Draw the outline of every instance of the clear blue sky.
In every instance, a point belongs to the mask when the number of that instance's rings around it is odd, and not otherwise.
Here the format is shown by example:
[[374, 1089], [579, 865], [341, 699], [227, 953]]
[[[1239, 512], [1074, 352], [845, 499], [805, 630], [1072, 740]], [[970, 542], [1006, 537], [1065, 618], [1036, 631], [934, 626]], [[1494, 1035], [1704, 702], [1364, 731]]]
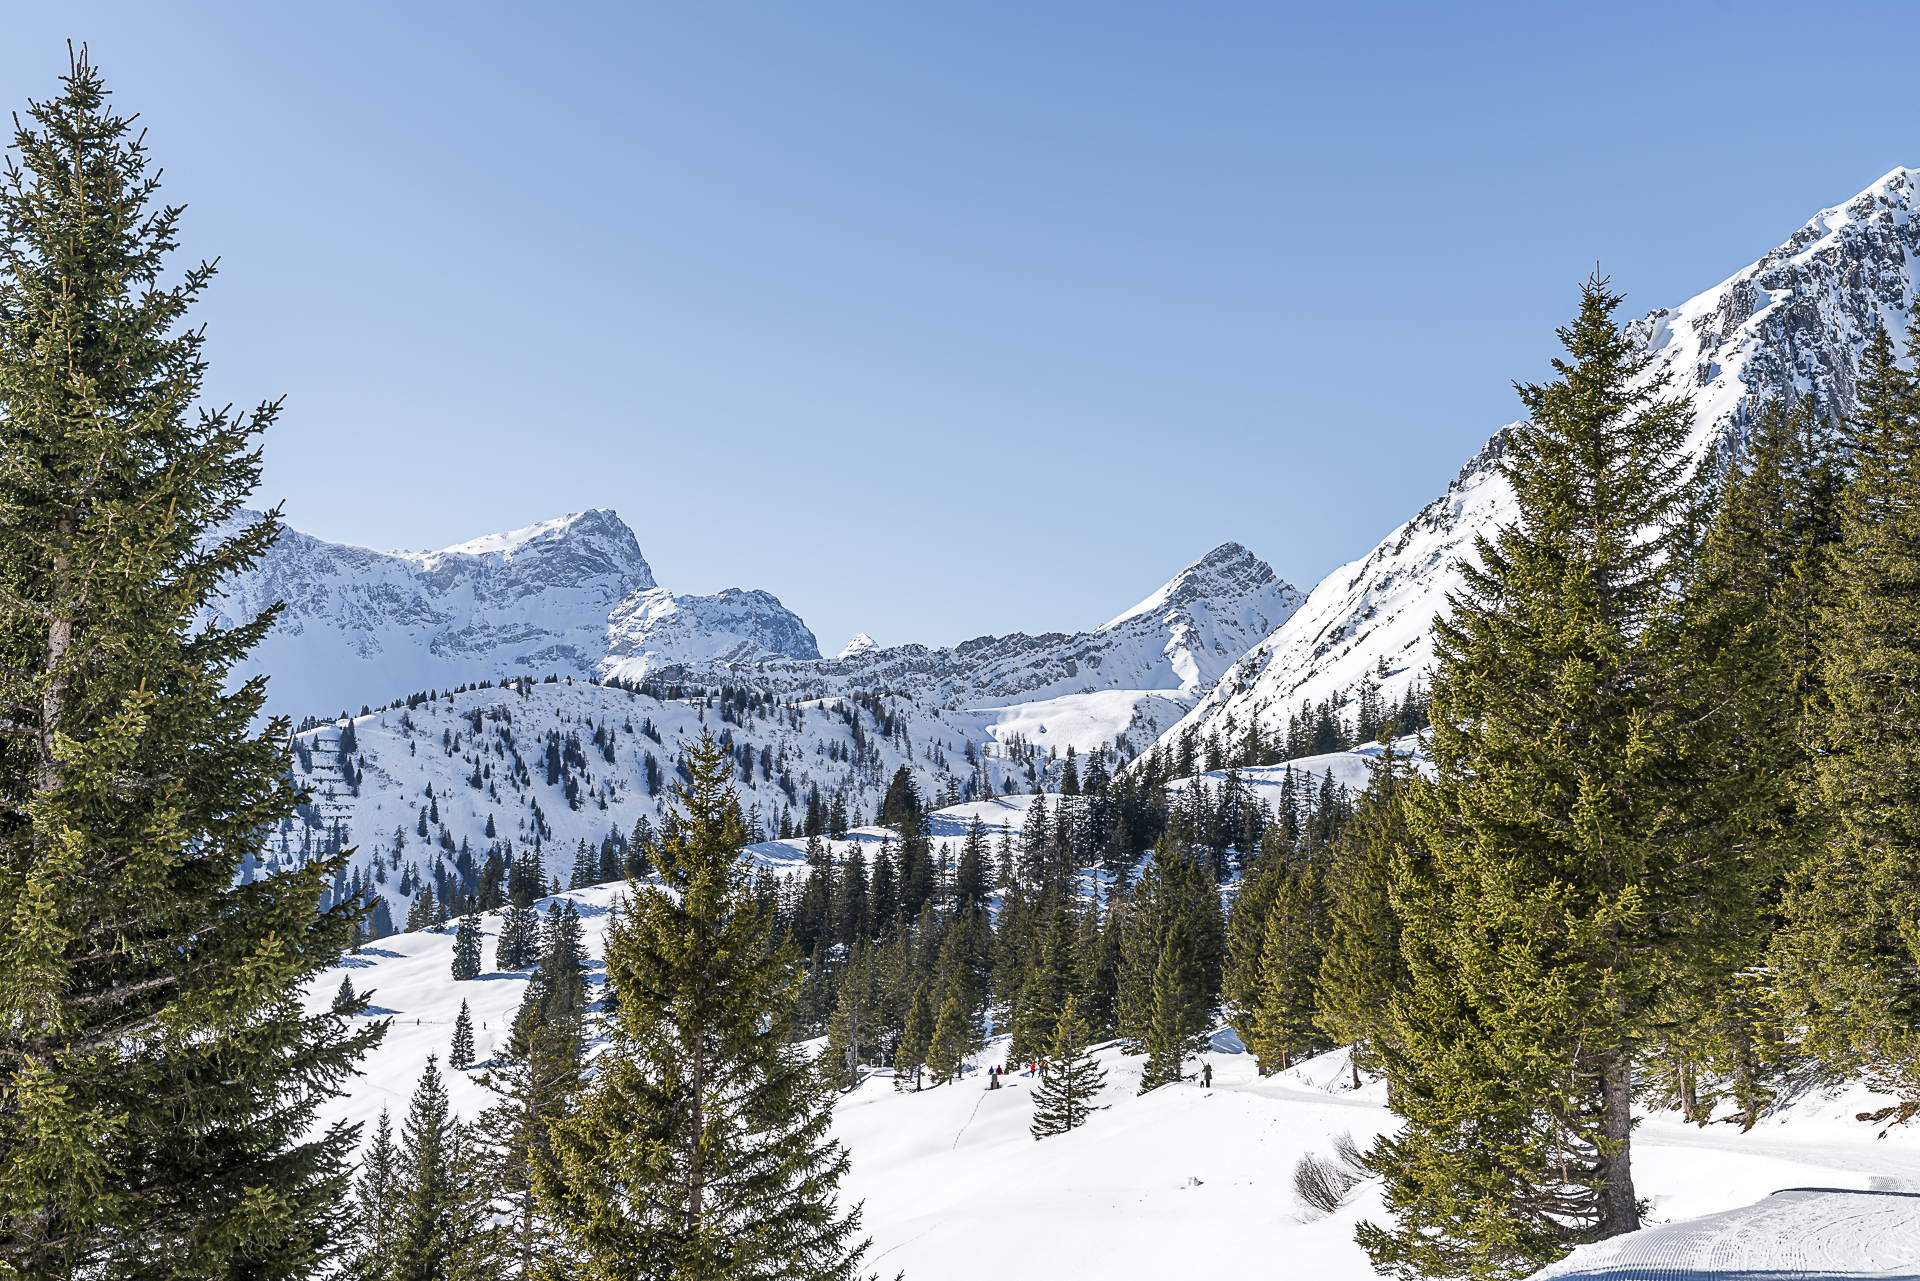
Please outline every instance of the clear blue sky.
[[430, 548], [595, 505], [623, 513], [665, 585], [684, 592], [762, 586], [803, 615], [831, 653], [856, 629], [887, 643], [1096, 626], [1222, 540], [1243, 541], [1304, 589], [1430, 500], [1516, 407], [1510, 380], [1538, 377], [1596, 259], [1640, 312], [1712, 286], [1897, 164], [1920, 163], [1905, 56], [1920, 26], [1913, 6], [1068, 4], [65, 4], [10, 12], [0, 71], [8, 106], [55, 92], [68, 38], [88, 42], [122, 109], [140, 111], [171, 199], [188, 203], [189, 250], [223, 259], [207, 306], [215, 394], [243, 402], [286, 394], [261, 494], [314, 534], [381, 547]]

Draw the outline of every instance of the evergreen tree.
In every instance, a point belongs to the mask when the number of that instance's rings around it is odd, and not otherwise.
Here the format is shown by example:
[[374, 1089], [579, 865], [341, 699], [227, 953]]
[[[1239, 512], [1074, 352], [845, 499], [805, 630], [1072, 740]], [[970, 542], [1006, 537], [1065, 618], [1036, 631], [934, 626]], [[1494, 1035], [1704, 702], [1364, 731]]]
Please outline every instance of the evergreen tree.
[[1045, 1077], [1035, 1095], [1034, 1114], [1030, 1128], [1035, 1140], [1070, 1131], [1085, 1123], [1092, 1109], [1091, 1102], [1105, 1085], [1105, 1073], [1088, 1050], [1089, 1032], [1079, 1014], [1077, 1001], [1070, 997], [1062, 1009], [1046, 1057]]
[[1723, 942], [1752, 904], [1752, 864], [1734, 839], [1749, 825], [1750, 779], [1729, 764], [1718, 702], [1726, 687], [1725, 619], [1687, 596], [1704, 530], [1680, 453], [1692, 412], [1611, 319], [1620, 299], [1597, 278], [1584, 288], [1579, 317], [1559, 334], [1569, 353], [1552, 385], [1519, 388], [1531, 420], [1513, 429], [1501, 467], [1516, 493], [1517, 520], [1476, 545], [1480, 565], [1462, 564], [1465, 586], [1435, 626], [1439, 673], [1433, 690], [1432, 754], [1438, 779], [1408, 789], [1417, 857], [1396, 862], [1394, 895], [1411, 982], [1397, 1001], [1385, 1058], [1391, 1101], [1406, 1125], [1378, 1142], [1368, 1161], [1384, 1175], [1393, 1228], [1365, 1225], [1360, 1235], [1377, 1268], [1401, 1273], [1511, 1276], [1533, 1271], [1581, 1240], [1606, 1238], [1640, 1225], [1631, 1171], [1633, 1064], [1651, 1037], [1665, 990]]
[[332, 1011], [304, 1015], [301, 988], [351, 945], [352, 908], [318, 909], [346, 859], [339, 852], [242, 884], [239, 873], [300, 800], [284, 717], [254, 729], [266, 692], [262, 676], [228, 689], [229, 675], [272, 625], [275, 608], [230, 630], [212, 621], [225, 582], [258, 562], [282, 531], [278, 513], [233, 525], [261, 473], [253, 437], [275, 421], [277, 402], [240, 417], [196, 405], [205, 371], [202, 331], [186, 318], [214, 274], [204, 263], [163, 284], [182, 209], [153, 205], [159, 181], [129, 120], [111, 111], [100, 76], [81, 53], [56, 99], [28, 104], [0, 190], [0, 650], [8, 734], [0, 740], [0, 1231], [0, 1263], [27, 1275], [291, 1276], [311, 1270], [332, 1252], [329, 1227], [346, 1195], [353, 1126], [309, 1130], [316, 1108], [384, 1029]]
[[449, 1066], [458, 1071], [464, 1071], [473, 1065], [475, 1052], [472, 1022], [467, 1002], [463, 1000], [456, 1019], [449, 1055]]
[[1194, 957], [1185, 919], [1175, 917], [1162, 944], [1152, 982], [1152, 1013], [1146, 1039], [1147, 1060], [1140, 1089], [1142, 1093], [1181, 1079], [1183, 1059], [1193, 1052], [1200, 1034], [1204, 1031], [1208, 1006], [1203, 994], [1199, 967]]
[[[1884, 330], [1876, 332], [1863, 357], [1857, 412], [1848, 424], [1855, 471], [1842, 500], [1842, 540], [1833, 559], [1831, 601], [1818, 615], [1825, 642], [1819, 673], [1827, 700], [1810, 791], [1829, 828], [1799, 871], [1785, 905], [1786, 922], [1771, 950], [1789, 1015], [1802, 1027], [1804, 1050], [1836, 1073], [1858, 1074], [1898, 1103], [1862, 1119], [1905, 1123], [1920, 1112], [1920, 908], [1920, 797], [1913, 784], [1920, 758], [1920, 382], [1900, 365]], [[1909, 328], [1907, 342], [1912, 353], [1920, 328]]]
[[551, 1125], [568, 1113], [581, 1084], [584, 1046], [579, 1022], [536, 1018], [517, 1019], [503, 1049], [495, 1054], [480, 1083], [500, 1100], [480, 1115], [477, 1133], [482, 1136], [477, 1163], [504, 1216], [501, 1252], [517, 1277], [532, 1278], [564, 1258], [563, 1243], [552, 1205], [535, 1194], [535, 1172], [551, 1156]]
[[1258, 1005], [1252, 1021], [1253, 1038], [1247, 1045], [1257, 1056], [1263, 1074], [1286, 1068], [1293, 1057], [1323, 1049], [1316, 1024], [1317, 980], [1323, 957], [1321, 911], [1321, 877], [1318, 869], [1309, 865], [1283, 875], [1270, 904], [1264, 932], [1258, 989]]
[[452, 976], [457, 982], [478, 979], [482, 965], [482, 941], [478, 916], [470, 913], [461, 918], [455, 936], [451, 969]]
[[593, 1275], [631, 1277], [660, 1275], [850, 1277], [867, 1246], [857, 1236], [859, 1212], [836, 1214], [835, 1192], [849, 1159], [827, 1136], [832, 1090], [790, 1041], [790, 1000], [798, 973], [793, 949], [774, 942], [773, 921], [754, 904], [739, 855], [745, 843], [729, 754], [707, 733], [685, 757], [691, 779], [678, 793], [684, 816], [659, 844], [660, 874], [671, 895], [643, 890], [608, 932], [605, 958], [618, 998], [607, 1048], [596, 1061], [596, 1078], [571, 1116], [551, 1127], [552, 1156], [535, 1167], [536, 1192], [550, 1203], [567, 1246]]
[[481, 1205], [466, 1158], [464, 1133], [451, 1108], [435, 1057], [431, 1055], [414, 1093], [402, 1132], [394, 1200], [397, 1221], [392, 1241], [392, 1261], [385, 1275], [393, 1281], [456, 1281], [474, 1274], [478, 1255], [484, 1254], [484, 1228], [480, 1218]]
[[397, 1237], [396, 1222], [400, 1207], [400, 1154], [393, 1141], [389, 1113], [383, 1108], [375, 1132], [360, 1163], [360, 1177], [354, 1182], [354, 1246], [349, 1255], [349, 1273], [356, 1277], [375, 1279], [388, 1277], [392, 1268]]
[[971, 1025], [958, 994], [948, 996], [940, 1008], [926, 1057], [927, 1066], [933, 1083], [939, 1085], [956, 1079], [960, 1074], [971, 1040]]
[[344, 975], [330, 1008], [336, 1013], [353, 1013], [364, 1007], [364, 1002], [356, 993], [351, 983], [350, 976]]
[[1395, 860], [1413, 857], [1402, 794], [1417, 777], [1410, 761], [1388, 745], [1370, 764], [1371, 778], [1351, 824], [1335, 846], [1329, 877], [1327, 942], [1320, 964], [1316, 1018], [1320, 1029], [1336, 1042], [1349, 1045], [1356, 1089], [1361, 1069], [1379, 1070], [1381, 1051], [1392, 1029], [1392, 999], [1409, 988], [1401, 947], [1400, 922], [1391, 901]]
[[934, 1021], [926, 982], [922, 981], [916, 987], [905, 1019], [903, 1033], [894, 1057], [895, 1089], [904, 1090], [910, 1077], [914, 1091], [921, 1089], [921, 1072], [926, 1064], [934, 1033]]

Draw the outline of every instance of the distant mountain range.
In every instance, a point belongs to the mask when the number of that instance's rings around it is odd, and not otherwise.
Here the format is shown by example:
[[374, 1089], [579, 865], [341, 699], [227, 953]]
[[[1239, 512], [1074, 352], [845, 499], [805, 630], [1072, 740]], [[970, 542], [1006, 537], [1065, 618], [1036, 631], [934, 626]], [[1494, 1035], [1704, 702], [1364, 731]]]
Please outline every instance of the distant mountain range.
[[[1431, 621], [1461, 580], [1456, 563], [1515, 512], [1512, 492], [1497, 467], [1507, 435], [1503, 427], [1440, 495], [1362, 557], [1327, 576], [1305, 598], [1244, 546], [1224, 543], [1106, 625], [1075, 634], [984, 636], [948, 648], [876, 645], [863, 634], [826, 659], [806, 623], [767, 592], [732, 589], [708, 596], [677, 595], [658, 585], [633, 532], [610, 510], [588, 511], [429, 553], [382, 553], [289, 532], [260, 567], [233, 583], [223, 612], [238, 620], [277, 600], [287, 603], [281, 623], [255, 655], [256, 668], [271, 673], [271, 707], [298, 717], [380, 704], [417, 690], [530, 674], [744, 687], [783, 699], [885, 692], [930, 709], [969, 713], [987, 738], [1019, 738], [1051, 751], [1109, 745], [1129, 754], [1169, 731], [1279, 730], [1303, 702], [1344, 702], [1369, 680], [1393, 698], [1429, 676]], [[1769, 255], [1680, 306], [1649, 312], [1629, 329], [1697, 411], [1688, 449], [1703, 466], [1718, 468], [1737, 455], [1762, 403], [1808, 393], [1832, 416], [1851, 412], [1860, 350], [1880, 323], [1902, 344], [1920, 257], [1915, 171], [1896, 169], [1845, 204], [1821, 212]]]

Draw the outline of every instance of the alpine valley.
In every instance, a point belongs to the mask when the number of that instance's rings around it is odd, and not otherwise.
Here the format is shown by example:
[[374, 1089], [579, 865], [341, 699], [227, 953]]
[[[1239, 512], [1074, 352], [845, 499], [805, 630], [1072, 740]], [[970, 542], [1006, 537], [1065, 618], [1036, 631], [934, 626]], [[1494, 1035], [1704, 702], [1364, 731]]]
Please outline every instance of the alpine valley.
[[[342, 969], [396, 1024], [356, 1087], [327, 1116], [365, 1121], [402, 1100], [469, 1001], [482, 1060], [505, 1033], [521, 984], [448, 981], [450, 945], [429, 910], [470, 892], [480, 862], [496, 851], [545, 852], [542, 913], [566, 902], [586, 921], [590, 967], [638, 846], [667, 819], [690, 744], [709, 729], [732, 757], [763, 880], [796, 883], [858, 850], [862, 871], [898, 835], [877, 825], [905, 771], [924, 800], [944, 879], [952, 852], [989, 840], [1005, 877], [1016, 839], [1037, 810], [1046, 839], [1104, 851], [1127, 822], [1080, 796], [1079, 778], [1148, 780], [1210, 823], [1236, 805], [1271, 816], [1317, 790], [1323, 810], [1360, 791], [1381, 730], [1418, 728], [1433, 664], [1432, 621], [1462, 584], [1461, 564], [1517, 510], [1500, 463], [1511, 426], [1497, 431], [1435, 499], [1303, 595], [1245, 546], [1222, 544], [1105, 624], [1072, 634], [984, 636], [947, 648], [852, 641], [828, 658], [804, 621], [764, 590], [682, 596], [659, 584], [634, 531], [611, 510], [591, 510], [427, 553], [379, 552], [290, 532], [224, 599], [227, 622], [281, 602], [284, 612], [248, 670], [270, 674], [270, 710], [288, 715], [311, 802], [270, 840], [270, 869], [350, 845], [357, 851], [334, 891], [371, 897], [378, 933], [417, 927], [343, 959]], [[1209, 1042], [1220, 1084], [1176, 1083], [1135, 1096], [1143, 1058], [1097, 1046], [1109, 1074], [1101, 1111], [1081, 1129], [1036, 1146], [1028, 1137], [1023, 1087], [983, 1096], [967, 1074], [927, 1096], [885, 1089], [878, 1074], [843, 1095], [835, 1131], [848, 1141], [879, 1268], [918, 1278], [1092, 1273], [1125, 1277], [1250, 1269], [1287, 1256], [1341, 1277], [1371, 1275], [1352, 1226], [1383, 1211], [1373, 1183], [1329, 1213], [1301, 1212], [1283, 1185], [1296, 1157], [1390, 1129], [1385, 1088], [1336, 1053], [1260, 1077], [1229, 1028]], [[1738, 459], [1764, 405], [1803, 395], [1835, 420], [1853, 412], [1864, 349], [1879, 326], [1901, 343], [1920, 281], [1920, 172], [1900, 168], [1809, 221], [1772, 252], [1696, 297], [1633, 320], [1628, 333], [1695, 415], [1685, 452], [1711, 479]], [[1870, 1098], [1856, 1085], [1847, 1096], [1796, 1093], [1749, 1131], [1649, 1120], [1642, 1188], [1661, 1227], [1577, 1252], [1559, 1272], [1670, 1268], [1744, 1241], [1730, 1269], [1889, 1274], [1920, 1238], [1910, 1201], [1862, 1208], [1833, 1189], [1920, 1189], [1920, 1148], [1904, 1131], [1877, 1145], [1843, 1117]], [[1083, 891], [1096, 902], [1125, 871], [1094, 855], [1075, 864]], [[1224, 899], [1233, 901], [1239, 842], [1218, 838]], [[977, 1065], [999, 1062], [1006, 1029], [989, 1026]], [[1764, 1213], [1740, 1208], [1781, 1187], [1800, 1197]], [[479, 1107], [479, 1087], [455, 1076], [454, 1106]], [[480, 930], [492, 950], [503, 918], [489, 911]]]

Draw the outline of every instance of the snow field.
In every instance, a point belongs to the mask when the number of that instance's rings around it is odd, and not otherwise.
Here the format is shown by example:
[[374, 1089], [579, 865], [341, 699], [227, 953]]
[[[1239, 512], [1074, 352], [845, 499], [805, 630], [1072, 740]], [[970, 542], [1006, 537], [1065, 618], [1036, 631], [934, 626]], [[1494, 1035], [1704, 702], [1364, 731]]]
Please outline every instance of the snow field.
[[[1358, 1221], [1383, 1215], [1377, 1184], [1365, 1182], [1330, 1216], [1308, 1210], [1293, 1195], [1293, 1167], [1308, 1152], [1331, 1156], [1336, 1135], [1349, 1134], [1361, 1147], [1394, 1124], [1379, 1081], [1353, 1092], [1344, 1051], [1326, 1055], [1264, 1080], [1225, 1031], [1206, 1057], [1216, 1072], [1210, 1091], [1192, 1080], [1137, 1096], [1144, 1060], [1109, 1045], [1096, 1052], [1108, 1076], [1100, 1108], [1084, 1128], [1037, 1142], [1028, 1133], [1035, 1080], [1009, 1075], [1001, 1091], [986, 1090], [983, 1068], [1000, 1063], [1006, 1042], [997, 1038], [961, 1081], [916, 1092], [895, 1092], [890, 1072], [877, 1072], [837, 1102], [833, 1131], [853, 1156], [842, 1204], [863, 1201], [873, 1268], [923, 1281], [1083, 1276], [1145, 1280], [1223, 1271], [1269, 1274], [1277, 1265], [1326, 1281], [1364, 1281], [1375, 1275], [1352, 1238]], [[1898, 1131], [1882, 1141], [1852, 1116], [1876, 1100], [1856, 1087], [1798, 1100], [1744, 1134], [1727, 1124], [1698, 1129], [1664, 1113], [1642, 1119], [1634, 1149], [1636, 1184], [1652, 1205], [1647, 1231], [1580, 1251], [1550, 1271], [1552, 1277], [1692, 1276], [1795, 1272], [1810, 1276], [1910, 1276], [1920, 1255], [1920, 1197], [1771, 1193], [1802, 1187], [1920, 1191], [1920, 1136]], [[452, 932], [391, 935], [323, 974], [308, 993], [309, 1008], [324, 1008], [346, 973], [391, 1023], [387, 1037], [318, 1119], [360, 1121], [366, 1137], [383, 1106], [398, 1126], [428, 1054], [439, 1054], [454, 1110], [470, 1121], [493, 1101], [476, 1079], [521, 1000], [528, 973], [491, 970], [499, 914], [482, 916], [484, 975], [464, 984], [450, 980]], [[540, 902], [575, 902], [597, 983], [610, 909], [629, 888], [606, 884]], [[469, 1073], [446, 1070], [445, 1056], [462, 999], [474, 1020], [478, 1064]]]

